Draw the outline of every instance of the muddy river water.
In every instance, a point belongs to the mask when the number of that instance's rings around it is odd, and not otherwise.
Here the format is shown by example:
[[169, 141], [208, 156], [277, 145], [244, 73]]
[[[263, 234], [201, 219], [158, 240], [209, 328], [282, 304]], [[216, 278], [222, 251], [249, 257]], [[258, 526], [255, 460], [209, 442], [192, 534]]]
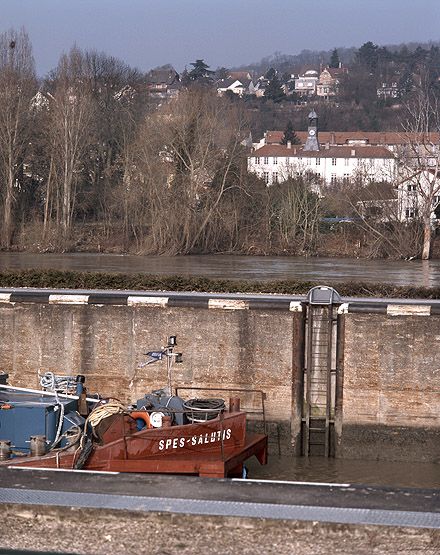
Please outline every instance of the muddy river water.
[[303, 458], [280, 457], [271, 455], [267, 466], [260, 466], [256, 459], [252, 459], [245, 464], [248, 469], [248, 478], [253, 479], [261, 479], [290, 481], [356, 484], [363, 484], [398, 487], [435, 488], [440, 488], [440, 464], [378, 461], [372, 460], [346, 460], [317, 457]]
[[197, 255], [172, 257], [76, 253], [54, 254], [12, 253], [0, 253], [0, 270], [11, 269], [48, 269], [126, 273], [142, 273], [162, 275], [204, 276], [212, 278], [258, 280], [294, 279], [319, 282], [324, 284], [351, 281], [432, 287], [440, 286], [440, 260], [423, 261], [419, 260], [403, 261], [370, 260], [341, 258], [279, 257], [220, 255]]

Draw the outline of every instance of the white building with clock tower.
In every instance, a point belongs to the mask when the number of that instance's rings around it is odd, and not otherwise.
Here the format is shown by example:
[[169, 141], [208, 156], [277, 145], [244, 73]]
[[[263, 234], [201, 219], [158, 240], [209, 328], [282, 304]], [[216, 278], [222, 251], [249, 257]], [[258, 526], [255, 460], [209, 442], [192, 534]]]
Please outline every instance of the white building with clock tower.
[[366, 184], [373, 181], [378, 182], [393, 181], [396, 170], [396, 157], [386, 146], [368, 145], [338, 145], [320, 144], [318, 134], [318, 117], [315, 111], [309, 113], [308, 133], [304, 146], [298, 145], [266, 144], [255, 150], [248, 156], [248, 170], [258, 175], [269, 185], [281, 182], [294, 175], [305, 175], [313, 177], [315, 183], [319, 183], [321, 187], [331, 186], [343, 181], [347, 182], [357, 180]]

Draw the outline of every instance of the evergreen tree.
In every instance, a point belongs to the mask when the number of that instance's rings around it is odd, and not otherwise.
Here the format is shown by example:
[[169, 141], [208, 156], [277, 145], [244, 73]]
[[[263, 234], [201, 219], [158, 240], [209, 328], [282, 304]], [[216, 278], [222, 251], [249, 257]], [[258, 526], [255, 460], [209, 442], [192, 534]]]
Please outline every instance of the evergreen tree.
[[271, 80], [265, 91], [265, 97], [275, 102], [279, 102], [285, 98], [285, 94], [281, 87], [281, 83], [276, 75]]
[[208, 81], [212, 80], [212, 76], [215, 72], [209, 69], [209, 66], [205, 63], [203, 59], [197, 59], [195, 62], [190, 64], [193, 68], [188, 74], [189, 80], [195, 82]]
[[332, 52], [329, 67], [332, 68], [339, 68], [340, 66], [340, 61], [337, 49], [335, 48]]
[[281, 144], [285, 145], [289, 142], [293, 145], [297, 145], [301, 144], [301, 142], [293, 128], [293, 125], [291, 120], [289, 120], [286, 126], [283, 137], [281, 143]]
[[276, 70], [272, 67], [266, 72], [265, 77], [266, 79], [270, 81], [275, 77], [276, 77]]
[[374, 44], [370, 41], [368, 41], [361, 46], [358, 50], [356, 54], [356, 61], [362, 66], [373, 72], [376, 70], [378, 61], [378, 46]]

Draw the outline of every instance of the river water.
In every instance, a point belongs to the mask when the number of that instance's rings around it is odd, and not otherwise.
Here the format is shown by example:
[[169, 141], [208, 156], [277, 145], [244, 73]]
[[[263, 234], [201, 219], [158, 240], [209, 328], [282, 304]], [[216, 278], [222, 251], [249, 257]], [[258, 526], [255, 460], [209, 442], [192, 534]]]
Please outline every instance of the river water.
[[248, 477], [252, 479], [335, 483], [364, 484], [395, 487], [440, 488], [440, 464], [430, 463], [396, 462], [369, 460], [347, 460], [318, 457], [281, 457], [273, 455], [269, 457], [267, 465], [261, 466], [254, 457], [245, 464], [248, 469]]
[[[76, 253], [60, 254], [0, 253], [0, 270], [15, 269], [48, 269], [119, 273], [142, 273], [162, 275], [204, 276], [214, 278], [245, 280], [272, 280], [295, 279], [330, 284], [347, 281], [431, 287], [440, 286], [440, 261], [392, 261], [333, 258], [269, 257], [222, 255], [171, 257]], [[382, 485], [400, 487], [440, 487], [440, 464], [325, 459], [314, 457], [308, 459], [271, 456], [267, 466], [261, 467], [255, 459], [248, 463], [250, 478], [279, 480]]]
[[13, 269], [48, 269], [120, 273], [142, 273], [162, 275], [204, 276], [214, 278], [245, 280], [276, 280], [293, 279], [318, 282], [324, 285], [347, 281], [390, 284], [406, 286], [435, 287], [440, 286], [440, 260], [426, 261], [417, 260], [409, 261], [395, 261], [336, 258], [241, 256], [229, 255], [196, 255], [176, 257], [146, 256], [83, 253], [51, 254], [17, 253], [0, 253], [0, 270]]

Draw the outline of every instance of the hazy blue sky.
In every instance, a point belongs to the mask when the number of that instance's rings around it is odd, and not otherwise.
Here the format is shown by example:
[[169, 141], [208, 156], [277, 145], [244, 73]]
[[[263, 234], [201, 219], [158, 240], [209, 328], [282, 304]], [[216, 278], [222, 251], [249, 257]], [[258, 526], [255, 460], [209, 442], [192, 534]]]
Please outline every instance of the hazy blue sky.
[[75, 43], [82, 48], [103, 51], [143, 70], [170, 62], [179, 70], [197, 58], [203, 58], [213, 68], [220, 66], [236, 66], [256, 61], [277, 51], [287, 54], [294, 54], [304, 49], [328, 49], [339, 46], [359, 46], [368, 40], [381, 44], [393, 44], [402, 42], [440, 40], [440, 0], [0, 0], [0, 31], [24, 26], [32, 41], [38, 71], [41, 76], [55, 66], [60, 55]]

